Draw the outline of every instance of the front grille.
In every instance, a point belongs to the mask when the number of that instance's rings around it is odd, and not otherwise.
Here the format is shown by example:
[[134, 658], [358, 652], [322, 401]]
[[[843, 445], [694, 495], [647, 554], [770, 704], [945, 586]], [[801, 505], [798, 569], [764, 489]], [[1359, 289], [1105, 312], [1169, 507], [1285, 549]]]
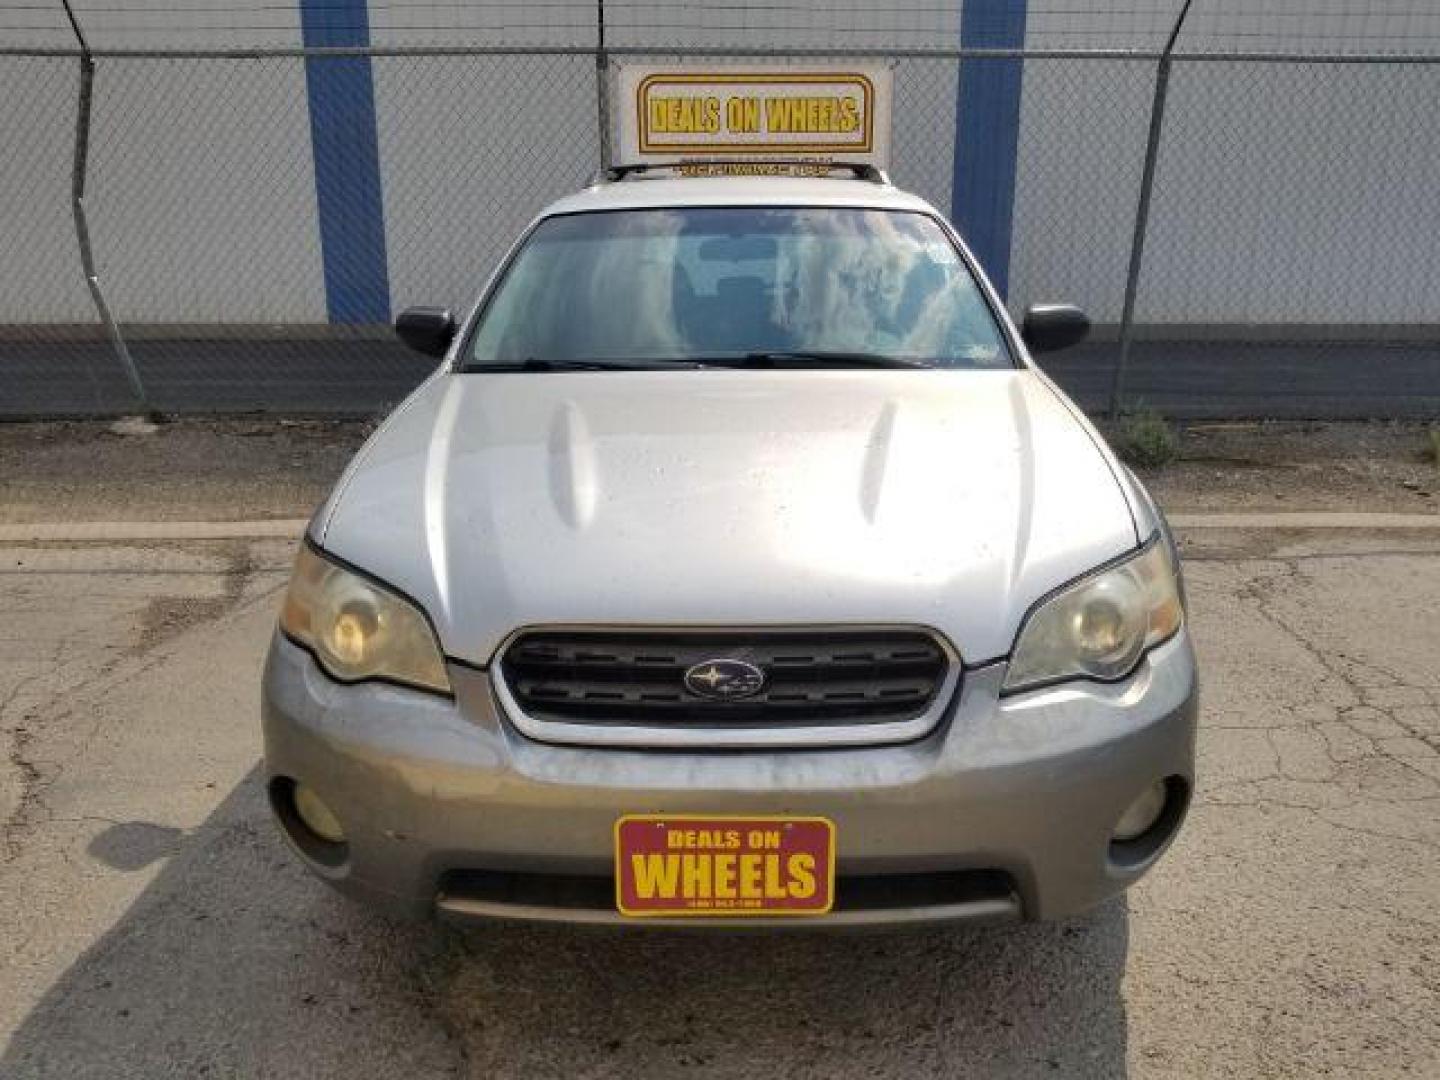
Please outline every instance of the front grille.
[[[808, 727], [902, 723], [926, 714], [947, 682], [951, 659], [931, 633], [916, 629], [828, 629], [824, 630], [665, 631], [539, 630], [522, 633], [505, 651], [499, 667], [515, 705], [527, 718], [545, 723], [682, 728]], [[766, 677], [760, 690], [739, 699], [712, 700], [686, 687], [686, 672], [715, 660], [738, 660], [760, 669]]]

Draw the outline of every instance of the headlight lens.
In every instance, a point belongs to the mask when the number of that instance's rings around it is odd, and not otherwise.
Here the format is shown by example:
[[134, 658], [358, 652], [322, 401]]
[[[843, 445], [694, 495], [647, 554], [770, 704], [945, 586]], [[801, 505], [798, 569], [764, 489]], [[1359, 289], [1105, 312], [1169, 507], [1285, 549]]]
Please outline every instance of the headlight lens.
[[1112, 681], [1128, 676], [1148, 649], [1170, 638], [1179, 628], [1184, 619], [1176, 571], [1168, 546], [1157, 536], [1138, 555], [1067, 587], [1031, 613], [1023, 626], [1007, 674], [1003, 690], [1010, 691], [1071, 678], [1089, 678]]
[[440, 649], [425, 617], [418, 608], [396, 594], [332, 562], [306, 545], [301, 548], [281, 613], [281, 628], [291, 637], [311, 650], [327, 673], [344, 682], [383, 678], [443, 693], [452, 692]]

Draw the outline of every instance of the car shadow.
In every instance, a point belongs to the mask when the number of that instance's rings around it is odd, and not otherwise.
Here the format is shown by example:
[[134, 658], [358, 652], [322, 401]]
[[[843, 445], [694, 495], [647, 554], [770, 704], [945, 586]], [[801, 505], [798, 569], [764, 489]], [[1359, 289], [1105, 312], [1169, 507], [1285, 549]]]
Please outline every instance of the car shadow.
[[1125, 901], [1112, 901], [1086, 917], [1055, 924], [857, 934], [719, 935], [485, 926], [462, 929], [392, 922], [339, 898], [300, 868], [268, 820], [257, 768], [200, 827], [178, 836], [140, 822], [91, 842], [90, 857], [125, 871], [163, 857], [163, 868], [128, 911], [68, 969], [26, 1016], [0, 1059], [0, 1074], [8, 1078], [137, 1075], [307, 1076], [514, 1076], [719, 1077], [1122, 1076], [1126, 1070], [1126, 1019], [1120, 988], [1129, 944]]

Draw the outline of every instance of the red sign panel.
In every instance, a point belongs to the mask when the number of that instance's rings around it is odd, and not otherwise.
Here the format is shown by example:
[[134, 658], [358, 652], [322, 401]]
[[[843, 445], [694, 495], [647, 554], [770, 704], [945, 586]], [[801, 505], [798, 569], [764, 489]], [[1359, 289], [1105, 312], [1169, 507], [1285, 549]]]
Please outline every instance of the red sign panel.
[[615, 825], [617, 907], [628, 916], [679, 916], [820, 915], [830, 911], [834, 894], [835, 832], [832, 822], [822, 818], [635, 815], [620, 818]]

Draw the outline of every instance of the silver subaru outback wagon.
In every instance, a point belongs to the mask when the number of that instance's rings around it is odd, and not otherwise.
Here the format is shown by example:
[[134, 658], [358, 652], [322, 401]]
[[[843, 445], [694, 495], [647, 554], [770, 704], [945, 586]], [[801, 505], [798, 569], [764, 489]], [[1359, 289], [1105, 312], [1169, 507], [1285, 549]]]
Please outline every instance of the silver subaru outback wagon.
[[642, 925], [829, 926], [1070, 915], [1126, 887], [1152, 866], [1180, 828], [1192, 790], [1197, 678], [1175, 545], [1155, 504], [1030, 355], [1079, 341], [1089, 324], [1072, 306], [1031, 307], [1018, 333], [958, 235], [931, 206], [866, 168], [809, 177], [684, 177], [620, 168], [546, 209], [524, 234], [461, 324], [440, 308], [410, 308], [396, 322], [401, 338], [444, 362], [374, 433], [308, 526], [264, 672], [263, 713], [269, 799], [298, 857], [335, 887], [399, 913]]

